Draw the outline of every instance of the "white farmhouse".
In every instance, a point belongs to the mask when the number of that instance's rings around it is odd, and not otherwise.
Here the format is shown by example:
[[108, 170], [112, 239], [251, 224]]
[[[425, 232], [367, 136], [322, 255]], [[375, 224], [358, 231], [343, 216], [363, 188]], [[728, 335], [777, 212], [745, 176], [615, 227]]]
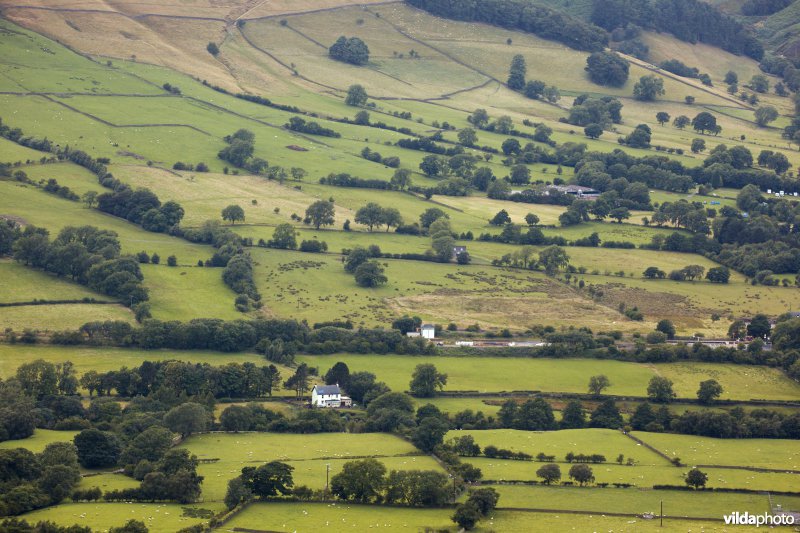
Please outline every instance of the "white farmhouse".
[[353, 401], [348, 397], [341, 394], [340, 386], [336, 385], [316, 385], [312, 388], [311, 395], [311, 407], [329, 408], [350, 407]]
[[431, 340], [435, 338], [435, 326], [431, 324], [424, 324], [420, 329], [421, 336], [426, 339]]

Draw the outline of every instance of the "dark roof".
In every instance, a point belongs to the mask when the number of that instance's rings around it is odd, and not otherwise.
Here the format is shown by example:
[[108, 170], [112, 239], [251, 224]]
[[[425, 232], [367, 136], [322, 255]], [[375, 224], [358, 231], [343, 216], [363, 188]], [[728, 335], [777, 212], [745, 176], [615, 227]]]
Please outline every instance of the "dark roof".
[[318, 395], [337, 395], [341, 394], [339, 385], [314, 385]]

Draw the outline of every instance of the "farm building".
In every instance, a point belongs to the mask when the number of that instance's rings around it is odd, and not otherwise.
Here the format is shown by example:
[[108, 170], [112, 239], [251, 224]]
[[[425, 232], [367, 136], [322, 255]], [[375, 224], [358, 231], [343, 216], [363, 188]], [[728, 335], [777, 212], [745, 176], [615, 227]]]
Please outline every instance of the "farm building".
[[588, 187], [573, 185], [554, 185], [548, 187], [545, 194], [549, 194], [549, 191], [557, 191], [562, 193], [580, 198], [584, 198], [586, 199], [599, 197], [599, 191]]
[[352, 400], [348, 397], [341, 394], [340, 386], [336, 385], [316, 385], [312, 388], [311, 395], [311, 403], [312, 407], [328, 408], [331, 407], [335, 408], [352, 406]]

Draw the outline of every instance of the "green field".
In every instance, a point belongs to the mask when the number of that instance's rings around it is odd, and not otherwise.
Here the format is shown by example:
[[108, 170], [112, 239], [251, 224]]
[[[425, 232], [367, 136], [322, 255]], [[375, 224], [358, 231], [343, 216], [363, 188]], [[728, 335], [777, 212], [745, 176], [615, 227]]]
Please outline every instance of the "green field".
[[[762, 513], [769, 510], [769, 503], [766, 495], [754, 494], [722, 494], [669, 491], [641, 491], [634, 489], [583, 489], [579, 488], [499, 485], [494, 487], [500, 494], [499, 507], [552, 509], [639, 514], [650, 512], [658, 515], [661, 501], [663, 501], [665, 515], [683, 517], [701, 517], [718, 519], [723, 515], [735, 511], [755, 513]], [[800, 503], [797, 497], [775, 496], [775, 503], [782, 503], [785, 508], [796, 508]]]
[[173, 533], [180, 529], [205, 522], [203, 519], [189, 517], [184, 514], [184, 509], [206, 509], [217, 513], [225, 507], [221, 504], [209, 503], [188, 505], [165, 503], [66, 503], [26, 514], [21, 517], [32, 523], [40, 521], [52, 521], [58, 524], [67, 526], [75, 524], [101, 529], [123, 525], [131, 519], [143, 521], [152, 533]]
[[[610, 463], [591, 465], [597, 483], [628, 483], [642, 489], [647, 489], [655, 485], [670, 485], [681, 486], [685, 484], [684, 477], [690, 467], [677, 468], [667, 464], [653, 465], [620, 466], [613, 462], [617, 455], [606, 456]], [[798, 474], [780, 473], [759, 473], [736, 469], [702, 468], [703, 472], [708, 474], [708, 486], [713, 488], [740, 489], [767, 491], [794, 491], [799, 480]], [[543, 464], [535, 462], [493, 459], [478, 457], [464, 460], [481, 469], [484, 479], [501, 482], [520, 481], [542, 481], [535, 473]], [[563, 454], [557, 458], [561, 463], [562, 481], [569, 481], [568, 474], [570, 465], [563, 461]], [[551, 450], [550, 454], [557, 454], [556, 450]], [[724, 500], [725, 496], [719, 496]]]
[[[224, 530], [235, 528], [266, 529], [277, 531], [309, 531], [324, 528], [359, 531], [374, 528], [389, 528], [413, 531], [430, 530], [456, 532], [457, 528], [448, 520], [453, 511], [446, 509], [409, 509], [389, 507], [374, 507], [351, 504], [299, 503], [259, 503], [250, 506], [227, 524]], [[593, 532], [600, 531], [638, 532], [643, 531], [660, 531], [658, 522], [626, 517], [606, 517], [600, 512], [594, 515], [555, 514], [498, 510], [478, 525], [474, 531], [487, 533], [493, 531], [523, 533], [538, 530]], [[705, 530], [717, 530], [717, 524], [668, 519], [664, 525], [677, 531], [690, 531], [701, 528]], [[748, 531], [745, 527], [736, 530]], [[500, 506], [504, 505], [501, 497]]]
[[[0, 303], [27, 302], [35, 300], [79, 300], [85, 298], [91, 298], [108, 301], [108, 298], [103, 295], [71, 281], [67, 278], [60, 278], [9, 260], [0, 260]], [[0, 309], [0, 316], [4, 312]]]
[[[565, 227], [558, 222], [567, 207], [496, 200], [472, 187], [464, 197], [432, 194], [439, 182], [456, 174], [428, 177], [420, 165], [430, 153], [398, 147], [399, 139], [438, 135], [445, 150], [457, 146], [473, 110], [484, 108], [492, 120], [508, 116], [516, 133], [478, 129], [476, 145], [461, 148], [501, 180], [516, 162], [502, 153], [509, 136], [549, 152], [566, 143], [584, 143], [588, 152], [667, 158], [694, 172], [720, 144], [785, 153], [796, 175], [800, 154], [781, 134], [795, 112], [792, 99], [774, 95], [775, 75], [758, 105], [774, 105], [780, 115], [767, 127], [757, 127], [754, 106], [726, 93], [725, 73], [736, 70], [743, 91], [759, 62], [712, 47], [645, 30], [638, 36], [650, 49], [647, 62], [629, 56], [629, 79], [618, 88], [592, 83], [584, 67], [589, 54], [527, 32], [437, 17], [403, 2], [380, 0], [360, 6], [344, 0], [210, 0], [31, 2], [0, 1], [0, 117], [10, 138], [41, 138], [100, 159], [123, 185], [152, 190], [162, 203], [173, 199], [185, 210], [181, 228], [197, 228], [233, 204], [243, 207], [245, 220], [224, 224], [242, 238], [263, 307], [242, 314], [235, 309], [236, 293], [222, 281], [223, 269], [202, 267], [216, 250], [184, 239], [179, 227], [160, 234], [41, 189], [50, 178], [78, 194], [111, 192], [86, 168], [0, 137], [0, 162], [13, 164], [0, 181], [0, 218], [47, 229], [52, 240], [63, 227], [89, 225], [116, 232], [124, 254], [159, 254], [161, 263], [140, 265], [154, 320], [277, 318], [314, 323], [349, 319], [355, 328], [387, 327], [404, 314], [456, 330], [444, 338], [459, 341], [468, 326], [478, 325], [482, 335], [509, 329], [515, 341], [551, 325], [558, 331], [587, 327], [594, 333], [620, 331], [627, 347], [669, 318], [680, 335], [725, 338], [731, 322], [763, 312], [771, 318], [800, 307], [798, 287], [753, 286], [742, 272], [732, 272], [728, 284], [643, 279], [649, 266], [669, 272], [695, 264], [709, 270], [720, 265], [704, 255], [641, 249], [655, 237], [688, 231], [643, 224], [654, 212], [635, 210], [624, 224], [595, 220]], [[795, 440], [709, 438], [667, 433], [634, 432], [651, 449], [618, 430], [450, 430], [444, 440], [469, 435], [480, 445], [554, 456], [568, 482], [565, 453], [602, 454], [608, 461], [591, 465], [596, 479], [590, 488], [504, 483], [534, 481], [541, 462], [466, 457], [501, 494], [499, 507], [479, 522], [475, 532], [577, 531], [582, 532], [731, 531], [720, 518], [731, 511], [765, 513], [771, 504], [800, 511], [800, 497], [773, 494], [799, 491], [800, 449]], [[339, 360], [353, 372], [369, 371], [396, 392], [407, 391], [416, 364], [430, 363], [448, 376], [445, 392], [465, 394], [412, 400], [416, 407], [431, 403], [450, 415], [469, 409], [494, 418], [505, 400], [523, 401], [546, 392], [558, 421], [570, 393], [586, 393], [590, 376], [606, 374], [623, 416], [630, 417], [654, 376], [670, 378], [679, 399], [695, 399], [700, 382], [713, 378], [723, 386], [722, 400], [785, 401], [774, 411], [795, 415], [800, 386], [778, 359], [762, 366], [686, 362], [650, 364], [603, 359], [500, 357], [490, 348], [476, 356], [376, 354], [306, 355], [298, 342], [296, 361], [312, 366], [311, 386]], [[371, 414], [359, 408], [340, 412], [350, 432], [309, 434], [212, 431], [187, 437], [178, 446], [201, 459], [202, 492], [198, 503], [65, 503], [22, 515], [25, 520], [85, 525], [101, 532], [138, 518], [154, 533], [208, 525], [208, 513], [221, 513], [228, 482], [245, 467], [283, 460], [294, 468], [294, 484], [322, 490], [349, 460], [371, 456], [391, 470], [423, 469], [452, 474], [439, 459], [416, 448], [407, 434], [357, 433]], [[78, 375], [168, 360], [215, 365], [270, 362], [261, 354], [47, 345], [47, 333], [105, 320], [135, 321], [130, 309], [84, 286], [5, 259], [0, 260], [0, 304], [26, 303], [0, 308], [0, 330], [40, 330], [37, 344], [0, 343], [0, 379], [13, 378], [20, 365], [40, 358], [55, 364], [72, 360]], [[452, 507], [430, 509], [323, 502], [253, 502], [217, 531], [456, 531]], [[343, 268], [343, 250], [378, 245], [383, 254], [425, 254], [432, 237], [368, 229], [355, 221], [359, 209], [371, 202], [398, 209], [406, 225], [434, 206], [448, 215], [457, 245], [468, 247], [469, 266], [378, 257], [389, 281], [376, 288], [363, 288]], [[596, 233], [602, 241], [631, 241], [637, 249], [565, 246], [570, 265], [557, 274], [495, 266], [503, 256], [521, 253], [523, 246], [477, 239], [503, 231], [488, 222], [502, 209], [519, 225], [528, 213], [537, 214], [544, 235], [574, 241]], [[254, 155], [273, 167], [306, 170], [303, 179], [271, 180], [236, 167], [218, 157], [227, 136], [242, 128], [255, 134]], [[578, 95], [618, 97], [623, 118], [594, 140], [564, 120]], [[410, 171], [413, 192], [320, 185], [329, 173], [344, 173], [385, 186], [396, 169], [361, 156], [364, 149], [400, 159], [399, 168]], [[792, 54], [779, 46], [795, 26], [796, 5], [766, 18], [745, 17], [772, 53]], [[685, 194], [649, 187], [653, 206], [684, 200], [710, 208], [735, 207], [739, 189], [721, 188], [700, 196], [696, 184]], [[558, 88], [561, 97], [552, 102], [530, 99], [508, 87], [509, 63], [519, 54], [527, 63], [526, 77]], [[533, 185], [575, 182], [575, 164], [559, 155], [527, 164]], [[327, 243], [327, 254], [265, 248], [278, 224], [291, 223], [300, 241], [316, 239]], [[656, 112], [693, 117], [702, 111], [713, 113], [722, 129], [715, 136], [656, 122]], [[341, 35], [363, 39], [371, 51], [363, 67], [331, 60], [328, 48]], [[684, 485], [685, 472], [700, 464], [711, 488], [759, 490], [759, 494], [652, 490], [653, 485]], [[23, 447], [37, 453], [53, 442], [70, 442], [78, 432], [37, 429], [31, 438], [0, 443], [0, 449]], [[132, 477], [85, 471], [78, 488], [122, 489], [138, 486]], [[303, 408], [292, 390], [276, 390], [274, 397], [253, 402], [292, 418]], [[318, 229], [303, 221], [307, 207], [321, 199], [335, 204], [333, 223]], [[670, 74], [656, 65], [673, 58], [710, 75], [715, 86]], [[634, 99], [634, 84], [645, 74], [660, 79], [666, 92], [651, 102]], [[542, 0], [543, 4], [589, 21], [591, 0]], [[339, 133], [339, 137], [293, 132], [283, 125], [300, 116]], [[621, 139], [642, 123], [652, 127], [651, 148], [631, 148]], [[349, 85], [361, 84], [370, 96], [366, 107], [346, 105]], [[670, 411], [731, 410], [731, 405], [677, 404]], [[539, 123], [552, 128], [551, 143], [531, 140]], [[215, 422], [229, 405], [244, 405], [247, 399], [224, 399], [214, 407]], [[790, 232], [791, 213], [773, 216], [783, 236]], [[711, 0], [719, 2], [738, 19], [742, 0]], [[641, 514], [660, 510], [668, 515], [664, 528]], [[173, 169], [177, 162], [208, 165], [208, 172]], [[631, 483], [631, 489], [599, 488], [596, 483]], [[644, 315], [641, 321], [630, 320], [623, 311], [635, 307]], [[350, 123], [360, 111], [368, 111], [370, 124]], [[694, 138], [707, 142], [700, 154], [689, 151]], [[282, 381], [292, 376], [295, 367], [280, 366]], [[114, 432], [125, 422], [94, 424]], [[259, 105], [235, 94], [269, 98]], [[34, 300], [70, 301], [30, 306]], [[589, 413], [600, 399], [582, 402]], [[524, 250], [537, 258], [543, 245]], [[157, 404], [145, 416], [162, 417]], [[635, 465], [616, 464], [619, 454]], [[750, 401], [748, 413], [763, 404]]]
[[235, 309], [234, 302], [236, 295], [222, 280], [221, 269], [183, 266], [173, 267], [166, 266], [166, 262], [163, 258], [161, 265], [141, 265], [145, 281], [144, 285], [150, 290], [150, 303], [154, 318], [165, 320], [190, 320], [196, 318], [219, 318], [227, 320], [240, 319], [244, 316]]
[[[466, 357], [425, 357], [424, 363], [434, 363], [438, 370], [449, 375], [445, 390], [454, 391], [499, 392], [523, 391], [566, 392], [585, 392], [591, 375], [604, 374], [611, 380], [608, 394], [646, 396], [646, 388], [651, 377], [661, 374], [670, 377], [675, 383], [674, 388], [679, 397], [695, 398], [699, 382], [712, 377], [722, 384], [729, 399], [796, 399], [800, 394], [800, 386], [774, 368], [695, 363], [643, 364], [614, 361], [603, 361], [584, 359], [545, 359]], [[371, 371], [394, 390], [407, 390], [414, 367], [424, 361], [408, 357], [389, 355], [333, 355], [329, 356], [300, 356], [300, 360], [319, 367], [321, 375], [337, 361], [344, 361], [352, 371]]]
[[204, 501], [221, 501], [224, 497], [228, 481], [240, 473], [244, 466], [256, 466], [275, 460], [285, 461], [296, 469], [293, 473], [295, 485], [307, 485], [315, 489], [324, 488], [326, 469], [329, 465], [331, 475], [338, 473], [349, 457], [378, 457], [388, 470], [427, 469], [437, 470], [441, 468], [435, 460], [428, 456], [424, 456], [409, 443], [397, 437], [385, 434], [363, 434], [325, 433], [310, 435], [255, 433], [210, 434], [191, 437], [180, 445], [203, 459], [219, 459], [213, 462], [199, 465], [198, 472], [205, 477], [202, 495]]
[[0, 308], [0, 323], [19, 332], [27, 328], [44, 331], [75, 330], [87, 322], [112, 320], [117, 321], [133, 322], [133, 315], [128, 308], [115, 304], [73, 304], [33, 305], [6, 307]]
[[729, 465], [748, 466], [760, 468], [800, 470], [800, 451], [794, 441], [775, 439], [717, 439], [704, 437], [681, 435], [672, 435], [642, 432], [635, 432], [634, 435], [671, 457], [679, 457], [683, 463], [691, 465], [703, 464], [710, 465]]
[[346, 458], [350, 456], [394, 456], [420, 453], [411, 444], [395, 436], [384, 434], [354, 434], [350, 435], [341, 433], [306, 435], [259, 433], [242, 433], [238, 434], [210, 434], [194, 436], [184, 441], [180, 446], [188, 449], [202, 459], [218, 459], [222, 461], [255, 462], [281, 460], [336, 459]]
[[36, 453], [43, 451], [47, 445], [57, 442], [72, 442], [73, 438], [79, 432], [75, 431], [57, 431], [42, 429], [36, 429], [33, 436], [19, 440], [9, 440], [0, 442], [0, 449], [24, 448]]

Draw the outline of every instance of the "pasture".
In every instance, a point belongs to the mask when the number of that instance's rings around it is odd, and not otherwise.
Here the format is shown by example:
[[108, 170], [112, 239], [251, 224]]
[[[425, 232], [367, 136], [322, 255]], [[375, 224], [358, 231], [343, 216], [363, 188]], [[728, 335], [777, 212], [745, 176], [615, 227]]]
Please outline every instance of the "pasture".
[[225, 507], [220, 503], [210, 503], [183, 505], [171, 503], [66, 503], [27, 513], [21, 517], [33, 523], [40, 521], [50, 521], [66, 526], [77, 524], [97, 529], [105, 529], [111, 527], [120, 527], [132, 519], [143, 521], [152, 533], [171, 533], [196, 524], [205, 524], [207, 520], [192, 517], [186, 514], [187, 509], [191, 514], [193, 510], [204, 510], [218, 512]]
[[434, 364], [439, 371], [449, 375], [445, 391], [472, 391], [483, 393], [522, 391], [565, 392], [586, 393], [590, 376], [603, 374], [609, 377], [612, 385], [604, 392], [614, 395], [646, 396], [647, 385], [652, 376], [663, 375], [673, 380], [675, 393], [681, 398], [695, 398], [698, 384], [705, 379], [716, 379], [726, 391], [724, 397], [731, 399], [746, 400], [753, 398], [770, 399], [797, 399], [800, 395], [800, 386], [776, 369], [738, 365], [687, 363], [641, 364], [627, 362], [589, 359], [552, 359], [473, 357], [449, 357], [443, 356], [425, 357], [424, 361], [411, 357], [392, 355], [337, 355], [299, 356], [300, 361], [319, 367], [321, 376], [337, 361], [344, 361], [352, 371], [370, 371], [377, 375], [378, 380], [386, 382], [392, 390], [407, 390], [415, 366], [423, 362]]
[[[64, 278], [60, 278], [42, 271], [26, 267], [19, 263], [9, 260], [0, 260], [0, 303], [30, 302], [34, 300], [79, 300], [85, 298], [92, 298], [100, 300], [107, 300], [105, 296]], [[3, 308], [0, 312], [1, 313], [7, 308]]]
[[[628, 493], [658, 485], [685, 486], [684, 477], [691, 466], [677, 467], [669, 465], [664, 461], [659, 465], [651, 465], [621, 466], [614, 463], [617, 455], [606, 456], [607, 463], [590, 465], [597, 483], [627, 483], [637, 487]], [[701, 468], [708, 476], [707, 486], [712, 488], [741, 489], [765, 491], [794, 491], [800, 479], [800, 474], [782, 473], [762, 473], [736, 469]], [[492, 459], [480, 457], [463, 459], [482, 470], [485, 480], [501, 482], [524, 481], [542, 481], [535, 473], [543, 464], [538, 462]], [[569, 481], [568, 474], [570, 465], [563, 461], [563, 455], [557, 455], [563, 481]], [[603, 510], [600, 505], [592, 510]], [[551, 508], [545, 505], [536, 506], [543, 508]], [[725, 496], [719, 496], [719, 500], [725, 500]]]
[[[648, 512], [659, 514], [660, 503], [663, 499], [665, 515], [675, 517], [712, 518], [719, 519], [723, 515], [735, 511], [755, 513], [762, 513], [769, 510], [769, 503], [766, 495], [756, 494], [723, 494], [670, 491], [640, 491], [635, 489], [554, 487], [501, 485], [493, 487], [501, 494], [498, 507], [523, 508], [533, 507], [543, 509], [593, 511], [601, 514], [606, 512], [617, 513], [642, 514]], [[795, 508], [800, 502], [797, 497], [774, 496], [775, 503], [784, 502], [784, 508]]]
[[72, 442], [74, 437], [79, 432], [75, 431], [58, 431], [43, 429], [36, 429], [33, 435], [25, 439], [15, 440], [7, 440], [0, 443], [0, 449], [24, 448], [34, 453], [41, 453], [49, 444], [57, 442]]
[[69, 303], [70, 304], [27, 305], [0, 308], [0, 324], [21, 333], [25, 329], [45, 331], [75, 330], [87, 322], [112, 320], [116, 321], [133, 322], [133, 315], [129, 309], [117, 304], [99, 304]]
[[639, 432], [632, 433], [638, 438], [671, 457], [679, 457], [684, 464], [693, 465], [736, 465], [760, 468], [800, 470], [800, 450], [794, 441], [777, 439], [718, 439], [707, 437]]
[[196, 318], [218, 318], [228, 320], [242, 319], [246, 316], [235, 309], [234, 302], [236, 295], [222, 280], [221, 269], [183, 266], [173, 267], [166, 266], [166, 259], [162, 258], [161, 265], [141, 265], [145, 286], [149, 289], [151, 310], [154, 318], [165, 320], [190, 320]]

